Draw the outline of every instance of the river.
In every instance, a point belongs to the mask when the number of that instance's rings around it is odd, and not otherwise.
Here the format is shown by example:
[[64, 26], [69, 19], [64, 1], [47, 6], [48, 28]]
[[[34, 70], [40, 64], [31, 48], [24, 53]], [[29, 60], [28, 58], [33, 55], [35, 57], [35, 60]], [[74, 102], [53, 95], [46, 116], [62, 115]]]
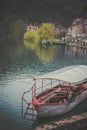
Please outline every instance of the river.
[[[0, 48], [0, 130], [3, 130], [8, 128], [10, 130], [27, 130], [31, 129], [32, 123], [21, 119], [21, 97], [24, 91], [28, 90], [32, 85], [32, 78], [38, 75], [53, 71], [60, 68], [72, 65], [76, 65], [80, 64], [87, 65], [87, 49], [73, 47], [67, 46], [54, 46], [48, 47], [42, 48], [44, 47], [39, 47], [34, 49], [33, 47], [29, 46], [25, 43], [25, 45], [9, 45], [2, 48]], [[86, 108], [87, 110], [87, 106], [85, 106]], [[85, 111], [85, 109], [82, 110]]]

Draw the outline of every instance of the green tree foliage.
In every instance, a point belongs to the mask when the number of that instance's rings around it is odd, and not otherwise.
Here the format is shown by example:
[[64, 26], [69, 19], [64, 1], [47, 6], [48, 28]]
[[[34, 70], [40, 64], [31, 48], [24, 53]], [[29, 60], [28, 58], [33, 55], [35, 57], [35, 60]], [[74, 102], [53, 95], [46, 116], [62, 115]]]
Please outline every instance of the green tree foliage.
[[51, 23], [42, 23], [38, 31], [39, 37], [40, 35], [40, 39], [42, 42], [43, 39], [47, 39], [47, 40], [51, 38], [55, 37], [55, 25]]
[[55, 28], [54, 24], [50, 23], [42, 23], [41, 26], [40, 26], [38, 31], [31, 30], [24, 33], [24, 40], [28, 40], [30, 44], [31, 43], [40, 44], [43, 39], [49, 40], [50, 41], [54, 40], [56, 35], [55, 34]]
[[17, 19], [14, 15], [6, 15], [8, 16], [4, 16], [3, 21], [0, 21], [0, 42], [1, 40], [0, 44], [5, 44], [8, 40], [8, 43], [12, 43], [10, 44], [15, 43], [13, 44], [17, 43], [22, 42], [25, 29], [26, 21], [25, 21], [21, 19]]
[[26, 31], [28, 32], [24, 33], [24, 38], [25, 40], [29, 40], [30, 42], [34, 42], [37, 34], [36, 33], [35, 31]]
[[38, 31], [30, 30], [32, 31], [28, 31], [24, 33], [24, 40], [28, 40], [28, 42], [34, 44], [32, 43], [38, 44], [39, 42], [39, 38]]
[[16, 42], [20, 41], [21, 38], [22, 40], [25, 27], [25, 24], [23, 20], [19, 19], [16, 21], [11, 22], [9, 32], [9, 39], [15, 42], [18, 41]]

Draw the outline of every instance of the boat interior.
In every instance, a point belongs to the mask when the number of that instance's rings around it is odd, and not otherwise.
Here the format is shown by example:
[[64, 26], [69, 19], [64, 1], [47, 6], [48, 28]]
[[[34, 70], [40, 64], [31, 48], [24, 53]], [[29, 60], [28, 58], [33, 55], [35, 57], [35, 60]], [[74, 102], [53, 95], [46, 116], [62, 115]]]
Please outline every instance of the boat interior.
[[67, 104], [76, 100], [82, 96], [81, 94], [85, 92], [86, 89], [87, 91], [87, 81], [85, 82], [84, 82], [80, 84], [75, 85], [78, 87], [71, 86], [57, 85], [57, 86], [50, 89], [47, 89], [43, 92], [36, 96], [36, 101], [37, 99], [38, 103], [45, 104], [49, 104], [53, 103], [54, 105], [54, 103], [61, 104]]

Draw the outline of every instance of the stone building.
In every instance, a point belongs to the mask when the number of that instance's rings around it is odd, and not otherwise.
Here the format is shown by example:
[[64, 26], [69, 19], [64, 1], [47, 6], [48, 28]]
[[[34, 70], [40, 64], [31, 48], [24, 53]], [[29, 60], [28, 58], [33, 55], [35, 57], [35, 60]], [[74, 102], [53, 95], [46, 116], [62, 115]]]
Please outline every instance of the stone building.
[[66, 34], [71, 37], [72, 35], [72, 27], [68, 27]]
[[80, 18], [76, 18], [78, 19], [74, 19], [72, 23], [72, 26], [67, 29], [67, 34], [66, 35], [67, 37], [71, 37], [75, 39], [78, 38], [87, 38], [87, 19], [85, 18], [86, 19]]
[[84, 21], [85, 28], [85, 32], [87, 35], [87, 17]]
[[64, 37], [66, 32], [66, 28], [62, 27], [64, 26], [58, 25], [57, 24], [55, 31], [57, 37], [59, 38]]
[[30, 24], [26, 26], [26, 31], [37, 31], [39, 29], [38, 25], [33, 24], [35, 25]]
[[80, 36], [78, 35], [84, 33], [84, 28], [83, 19], [77, 18], [78, 19], [74, 19], [72, 23], [72, 37], [74, 38]]

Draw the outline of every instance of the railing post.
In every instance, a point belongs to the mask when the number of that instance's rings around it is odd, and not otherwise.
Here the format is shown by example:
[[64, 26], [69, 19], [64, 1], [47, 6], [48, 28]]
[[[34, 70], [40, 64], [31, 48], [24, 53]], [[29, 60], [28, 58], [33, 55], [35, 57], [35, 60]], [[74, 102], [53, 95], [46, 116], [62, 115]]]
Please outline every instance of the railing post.
[[51, 80], [51, 89], [52, 87], [52, 78]]
[[36, 79], [33, 79], [34, 83], [33, 88], [33, 92], [32, 96], [35, 97], [36, 97]]
[[42, 93], [43, 91], [43, 78], [42, 80]]
[[46, 102], [48, 98], [48, 90], [46, 90]]
[[23, 120], [23, 97], [22, 95], [22, 99], [21, 108], [21, 114]]
[[33, 93], [34, 89], [33, 91], [34, 87], [33, 85], [32, 90], [32, 103], [33, 101]]
[[59, 86], [60, 84], [60, 79], [59, 81]]

